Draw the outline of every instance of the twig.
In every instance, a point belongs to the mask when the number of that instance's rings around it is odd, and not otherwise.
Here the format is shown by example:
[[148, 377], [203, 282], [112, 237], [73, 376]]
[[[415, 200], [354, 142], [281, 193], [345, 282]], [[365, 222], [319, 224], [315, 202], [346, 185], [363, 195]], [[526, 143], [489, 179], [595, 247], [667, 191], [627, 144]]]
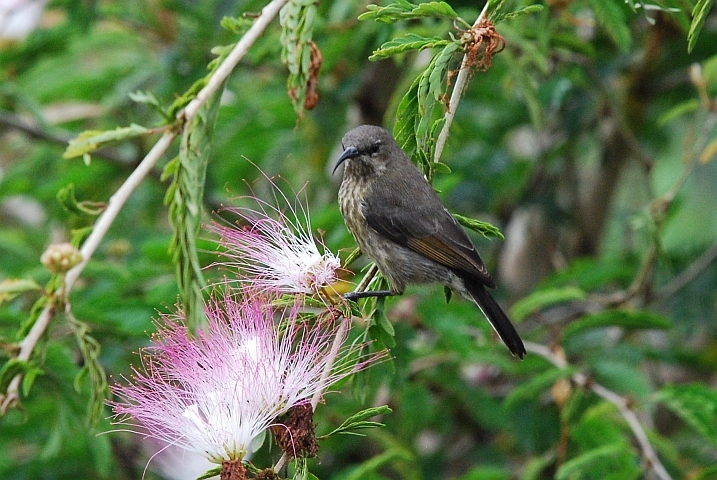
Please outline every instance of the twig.
[[[19, 342], [19, 352], [16, 358], [20, 361], [27, 362], [30, 358], [35, 346], [42, 336], [47, 328], [54, 314], [54, 305], [50, 305], [43, 310], [24, 339]], [[3, 415], [8, 409], [14, 405], [19, 398], [19, 390], [22, 379], [22, 374], [18, 374], [10, 381], [5, 395], [0, 397], [0, 415]]]
[[[630, 402], [623, 397], [601, 385], [590, 380], [585, 374], [577, 372], [570, 378], [578, 385], [591, 391], [616, 406], [618, 410], [629, 426], [638, 443], [649, 468], [653, 470], [658, 477], [663, 480], [673, 480], [661, 462], [650, 442], [644, 429], [637, 416], [630, 406]], [[527, 351], [538, 355], [546, 359], [559, 368], [565, 368], [569, 366], [567, 361], [561, 356], [552, 351], [548, 346], [531, 342], [524, 342]]]
[[362, 280], [355, 290], [355, 292], [363, 292], [367, 290], [370, 283], [378, 272], [378, 268], [375, 263], [372, 263], [367, 272], [364, 276]]
[[187, 120], [191, 120], [198, 112], [207, 100], [218, 90], [253, 44], [264, 32], [268, 26], [279, 13], [281, 9], [288, 0], [274, 0], [263, 8], [261, 13], [256, 19], [252, 26], [235, 46], [228, 56], [216, 70], [209, 80], [207, 84], [185, 108], [183, 114]]
[[[437, 139], [436, 143], [434, 159], [435, 164], [439, 162], [448, 136], [451, 125], [456, 113], [458, 105], [466, 87], [472, 75], [472, 70], [468, 66], [468, 56], [467, 54], [462, 58], [461, 66], [454, 85], [449, 102], [449, 107], [444, 117], [445, 121], [441, 131]], [[488, 7], [491, 2], [487, 1], [483, 9], [473, 25], [475, 27], [483, 21], [487, 14]]]
[[[81, 263], [67, 273], [66, 290], [68, 295], [74, 282], [82, 271], [124, 204], [137, 186], [166, 151], [179, 133], [175, 131], [167, 131], [149, 152], [145, 158], [115, 194], [111, 198], [106, 211], [98, 220], [91, 234], [83, 245], [81, 251], [83, 258]], [[226, 79], [256, 40], [260, 37], [287, 0], [274, 0], [265, 7], [260, 15], [211, 77], [206, 86], [199, 91], [196, 97], [176, 116], [186, 122], [191, 121], [205, 103], [222, 85]]]
[[[55, 295], [63, 295], [65, 303], [69, 302], [69, 294], [72, 287], [87, 264], [129, 197], [167, 149], [177, 134], [169, 130], [159, 140], [140, 164], [120, 187], [110, 199], [106, 209], [98, 219], [91, 233], [80, 249], [83, 260], [66, 274], [62, 287], [57, 291]], [[47, 328], [53, 316], [55, 305], [51, 300], [43, 310], [27, 335], [19, 344], [20, 350], [17, 359], [25, 362], [29, 360], [35, 347]], [[10, 383], [0, 406], [0, 415], [19, 398], [19, 388], [22, 378], [22, 374], [17, 374]]]
[[329, 354], [329, 360], [322, 373], [319, 383], [321, 386], [314, 394], [311, 402], [312, 410], [315, 410], [323, 394], [324, 390], [329, 385], [325, 385], [326, 380], [329, 376], [333, 367], [334, 361], [337, 356], [345, 338], [350, 320], [349, 318], [343, 317], [335, 335]]
[[[22, 117], [16, 114], [12, 114], [4, 111], [0, 111], [0, 124], [22, 132], [31, 138], [45, 141], [51, 143], [65, 145], [75, 137], [67, 131], [55, 128], [51, 130], [46, 129], [41, 126], [39, 122], [30, 120]], [[123, 165], [134, 164], [138, 159], [126, 155], [122, 155], [115, 149], [107, 147], [103, 147], [93, 152], [93, 155]]]
[[654, 302], [658, 303], [668, 299], [695, 279], [713, 263], [717, 258], [717, 244], [708, 249], [678, 275], [663, 287], [658, 290]]
[[[95, 223], [93, 230], [81, 248], [82, 261], [67, 273], [62, 289], [57, 292], [67, 301], [72, 287], [82, 272], [131, 194], [139, 185], [170, 146], [181, 130], [177, 128], [165, 132], [139, 165], [110, 199], [107, 208]], [[261, 36], [267, 27], [271, 23], [287, 0], [274, 0], [265, 7], [250, 28], [210, 78], [207, 84], [187, 106], [178, 114], [177, 118], [182, 128], [195, 116], [210, 97], [216, 92], [256, 40]], [[28, 362], [37, 343], [46, 330], [54, 313], [54, 305], [50, 304], [41, 312], [27, 336], [19, 344], [20, 349], [17, 359]], [[22, 379], [22, 374], [17, 374], [11, 381], [4, 397], [0, 397], [0, 415], [19, 398], [19, 389]]]
[[[320, 380], [322, 387], [316, 391], [311, 402], [312, 410], [315, 410], [327, 385], [322, 385], [332, 370], [334, 361], [337, 356], [345, 335], [350, 323], [350, 318], [343, 317], [342, 322], [337, 332], [329, 354], [330, 361], [326, 364]], [[368, 287], [368, 285], [378, 271], [377, 266], [373, 263], [359, 285], [353, 292], [364, 292]], [[274, 471], [277, 473], [285, 466], [289, 459], [289, 456], [285, 451], [274, 467]]]
[[105, 210], [95, 224], [91, 233], [81, 247], [82, 261], [67, 273], [64, 286], [66, 299], [69, 295], [70, 291], [74, 284], [94, 253], [124, 205], [134, 191], [149, 173], [157, 162], [170, 146], [177, 134], [173, 131], [166, 131], [138, 166], [110, 199]]
[[[350, 322], [350, 318], [343, 317], [335, 335], [334, 340], [331, 346], [327, 362], [321, 375], [319, 383], [320, 387], [314, 394], [311, 401], [311, 406], [314, 412], [325, 390], [328, 386], [324, 384], [334, 366], [334, 361], [338, 355], [340, 349], [342, 345]], [[277, 473], [283, 468], [290, 459], [288, 453], [284, 452], [274, 467], [274, 471]]]

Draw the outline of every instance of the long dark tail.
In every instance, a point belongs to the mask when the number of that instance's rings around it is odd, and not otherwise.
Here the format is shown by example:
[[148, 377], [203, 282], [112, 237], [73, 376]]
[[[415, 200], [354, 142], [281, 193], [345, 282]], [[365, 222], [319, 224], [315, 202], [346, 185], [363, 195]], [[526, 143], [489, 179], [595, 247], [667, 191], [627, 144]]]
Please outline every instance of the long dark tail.
[[507, 316], [485, 286], [479, 283], [468, 280], [464, 280], [466, 288], [487, 318], [496, 332], [514, 356], [518, 356], [521, 360], [526, 353], [525, 347], [518, 333]]

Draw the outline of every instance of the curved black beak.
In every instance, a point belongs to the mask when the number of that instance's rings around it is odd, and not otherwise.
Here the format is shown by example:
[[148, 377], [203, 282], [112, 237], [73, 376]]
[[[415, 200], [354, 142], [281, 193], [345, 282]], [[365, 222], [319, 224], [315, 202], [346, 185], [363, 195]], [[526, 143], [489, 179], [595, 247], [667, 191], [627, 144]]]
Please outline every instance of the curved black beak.
[[344, 161], [348, 159], [353, 158], [359, 155], [358, 149], [352, 146], [348, 146], [344, 151], [338, 159], [331, 174], [333, 175], [338, 168]]

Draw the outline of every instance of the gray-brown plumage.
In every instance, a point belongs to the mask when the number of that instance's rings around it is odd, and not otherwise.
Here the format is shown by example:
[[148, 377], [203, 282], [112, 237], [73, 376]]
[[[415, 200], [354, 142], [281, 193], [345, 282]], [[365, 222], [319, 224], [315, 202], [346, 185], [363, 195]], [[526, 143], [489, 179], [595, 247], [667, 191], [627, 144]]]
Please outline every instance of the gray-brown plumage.
[[351, 300], [371, 296], [401, 295], [408, 284], [442, 283], [477, 304], [513, 355], [523, 358], [526, 351], [522, 341], [509, 319], [486, 288], [496, 288], [475, 247], [463, 229], [445, 208], [431, 186], [398, 145], [390, 133], [381, 127], [364, 125], [350, 131], [343, 137], [342, 144], [345, 150], [338, 160], [334, 169], [345, 162], [345, 170], [339, 193], [339, 206], [347, 227], [364, 253], [373, 260], [390, 284], [390, 290], [348, 294]]

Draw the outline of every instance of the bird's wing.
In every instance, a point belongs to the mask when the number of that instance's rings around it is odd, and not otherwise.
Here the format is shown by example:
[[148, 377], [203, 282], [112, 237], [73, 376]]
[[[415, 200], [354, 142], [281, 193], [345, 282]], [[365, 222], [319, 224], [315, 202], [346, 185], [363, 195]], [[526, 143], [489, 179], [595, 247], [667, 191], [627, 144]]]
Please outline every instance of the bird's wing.
[[383, 236], [432, 260], [477, 279], [490, 288], [494, 288], [495, 284], [471, 240], [455, 219], [443, 206], [431, 187], [427, 184], [428, 190], [408, 192], [404, 195], [370, 195], [364, 200], [362, 211], [369, 226]]

